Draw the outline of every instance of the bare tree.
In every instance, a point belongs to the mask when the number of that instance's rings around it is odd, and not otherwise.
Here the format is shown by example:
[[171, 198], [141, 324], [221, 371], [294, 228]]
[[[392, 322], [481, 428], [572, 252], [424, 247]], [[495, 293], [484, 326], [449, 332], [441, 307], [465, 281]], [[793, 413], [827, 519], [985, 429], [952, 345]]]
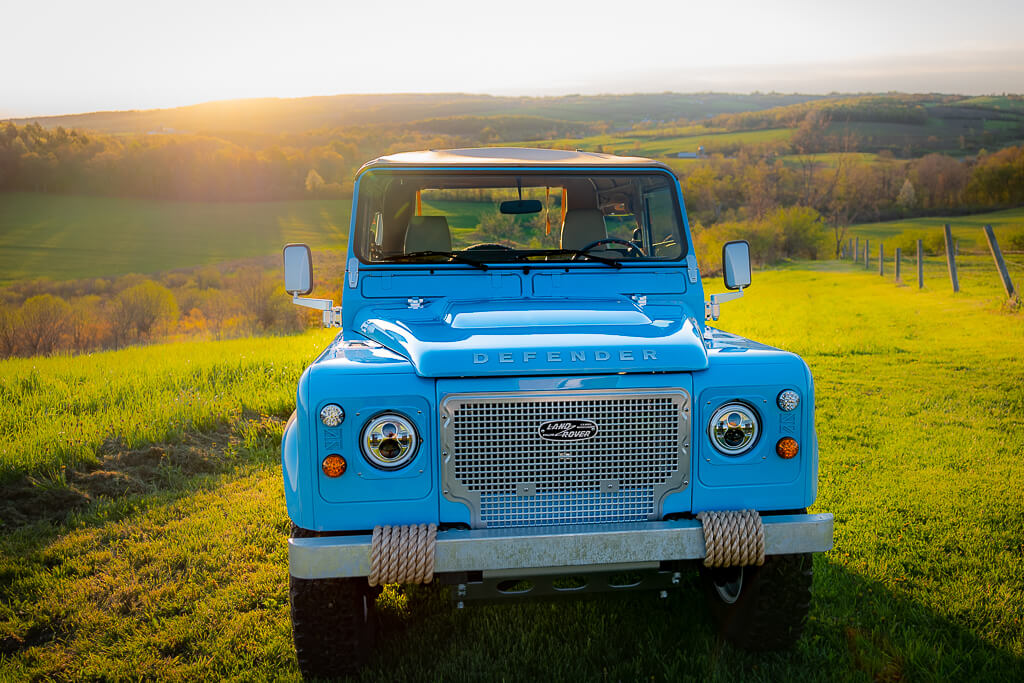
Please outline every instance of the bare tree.
[[18, 345], [34, 355], [51, 353], [56, 349], [66, 328], [70, 314], [70, 306], [62, 299], [49, 294], [45, 294], [28, 298], [20, 308], [18, 331]]

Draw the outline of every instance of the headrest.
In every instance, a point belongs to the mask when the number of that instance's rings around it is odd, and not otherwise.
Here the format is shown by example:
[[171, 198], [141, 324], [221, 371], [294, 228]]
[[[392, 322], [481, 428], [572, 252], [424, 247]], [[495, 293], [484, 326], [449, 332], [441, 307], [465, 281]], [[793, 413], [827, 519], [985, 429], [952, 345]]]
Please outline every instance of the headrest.
[[404, 246], [405, 253], [410, 253], [422, 251], [451, 251], [452, 247], [451, 237], [446, 217], [442, 216], [413, 216], [409, 221], [405, 235]]
[[561, 234], [561, 248], [568, 249], [580, 249], [596, 241], [608, 238], [605, 224], [604, 215], [599, 209], [571, 209], [566, 212]]

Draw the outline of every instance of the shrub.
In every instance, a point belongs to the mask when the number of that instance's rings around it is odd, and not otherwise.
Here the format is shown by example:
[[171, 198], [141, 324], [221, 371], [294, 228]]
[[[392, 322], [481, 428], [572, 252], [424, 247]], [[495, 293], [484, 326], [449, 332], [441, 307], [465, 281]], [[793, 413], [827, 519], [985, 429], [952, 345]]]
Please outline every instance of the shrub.
[[1024, 251], [1024, 230], [1019, 230], [1010, 234], [1006, 240], [1006, 249], [1014, 251]]
[[918, 231], [904, 232], [897, 237], [891, 246], [901, 248], [903, 254], [912, 257], [916, 254], [916, 241], [920, 239], [922, 243], [922, 248], [925, 254], [930, 256], [941, 255], [945, 253], [944, 232], [936, 230], [929, 231]]

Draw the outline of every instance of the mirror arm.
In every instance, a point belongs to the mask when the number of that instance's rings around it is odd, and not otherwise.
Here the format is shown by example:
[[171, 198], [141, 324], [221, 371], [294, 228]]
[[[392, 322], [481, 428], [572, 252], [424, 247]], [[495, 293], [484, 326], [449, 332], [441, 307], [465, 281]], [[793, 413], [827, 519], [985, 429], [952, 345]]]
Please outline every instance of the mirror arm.
[[324, 327], [342, 327], [341, 306], [334, 306], [333, 300], [327, 299], [306, 298], [293, 294], [292, 303], [296, 305], [322, 311], [322, 322]]
[[737, 291], [712, 294], [709, 301], [705, 305], [705, 321], [717, 321], [720, 316], [720, 304], [743, 297], [743, 287], [739, 287]]

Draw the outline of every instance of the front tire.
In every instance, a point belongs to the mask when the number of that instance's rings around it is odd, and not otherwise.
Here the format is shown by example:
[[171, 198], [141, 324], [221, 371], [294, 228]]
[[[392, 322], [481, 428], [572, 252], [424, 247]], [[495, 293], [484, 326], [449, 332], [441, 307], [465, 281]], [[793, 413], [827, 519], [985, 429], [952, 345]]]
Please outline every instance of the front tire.
[[[381, 588], [369, 587], [365, 578], [300, 579], [290, 575], [290, 604], [294, 644], [300, 672], [306, 678], [334, 679], [340, 676], [357, 673], [372, 650], [376, 639], [377, 620], [375, 602]], [[293, 537], [308, 537], [316, 534], [293, 527]]]
[[741, 648], [756, 651], [787, 649], [794, 645], [802, 633], [809, 610], [813, 577], [812, 553], [788, 555], [766, 556], [764, 565], [716, 569], [701, 568], [701, 573], [709, 605], [720, 636]]

